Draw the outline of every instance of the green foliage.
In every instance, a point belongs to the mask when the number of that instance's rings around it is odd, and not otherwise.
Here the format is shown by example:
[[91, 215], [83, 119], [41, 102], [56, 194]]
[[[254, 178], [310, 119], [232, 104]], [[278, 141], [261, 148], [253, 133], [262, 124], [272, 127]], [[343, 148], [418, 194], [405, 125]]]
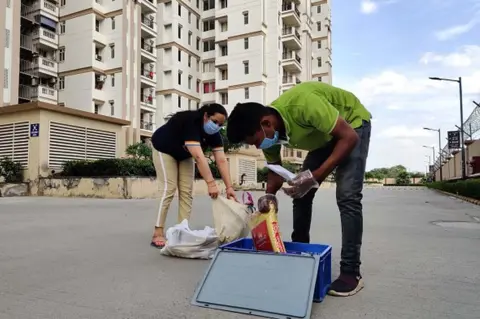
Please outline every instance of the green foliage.
[[411, 182], [410, 178], [411, 178], [410, 174], [406, 171], [402, 171], [398, 173], [396, 177], [396, 184], [399, 185], [409, 185]]
[[126, 154], [131, 156], [135, 158], [144, 159], [152, 159], [152, 149], [145, 143], [139, 142], [128, 146], [126, 150]]
[[[221, 136], [223, 141], [224, 147], [224, 152], [226, 153], [230, 153], [235, 151], [242, 147], [243, 144], [242, 143], [234, 144], [229, 142], [226, 133], [226, 128], [222, 128], [220, 131]], [[209, 155], [213, 152], [212, 151], [210, 148], [207, 148], [204, 153], [208, 156]]]
[[125, 159], [109, 159], [90, 161], [83, 160], [64, 162], [63, 169], [61, 175], [63, 176], [80, 177], [115, 177], [134, 176], [153, 177], [157, 175], [152, 161], [148, 159], [132, 158], [127, 158]]
[[447, 181], [427, 183], [426, 186], [430, 188], [439, 190], [471, 198], [475, 199], [480, 200], [480, 179], [469, 179], [469, 180], [450, 182]]
[[[295, 164], [288, 161], [282, 161], [282, 166], [286, 169], [294, 173], [297, 173], [301, 171], [301, 165]], [[265, 167], [261, 169], [257, 169], [257, 182], [261, 183], [262, 182], [267, 182], [267, 178], [269, 169]]]
[[23, 169], [20, 163], [14, 161], [7, 157], [0, 159], [0, 176], [4, 177], [6, 183], [15, 183], [22, 182], [23, 180]]
[[269, 169], [267, 167], [263, 167], [263, 168], [257, 170], [257, 181], [258, 183], [267, 182], [267, 178]]
[[397, 165], [389, 168], [377, 168], [365, 173], [365, 178], [370, 179], [378, 179], [393, 178], [397, 178], [398, 174], [401, 172], [407, 172], [406, 167], [405, 167], [401, 165]]
[[[209, 167], [211, 171], [214, 178], [217, 179], [221, 179], [221, 175], [216, 164], [216, 162], [210, 159], [207, 159], [209, 163]], [[195, 179], [203, 179], [198, 169], [197, 165], [195, 165]]]

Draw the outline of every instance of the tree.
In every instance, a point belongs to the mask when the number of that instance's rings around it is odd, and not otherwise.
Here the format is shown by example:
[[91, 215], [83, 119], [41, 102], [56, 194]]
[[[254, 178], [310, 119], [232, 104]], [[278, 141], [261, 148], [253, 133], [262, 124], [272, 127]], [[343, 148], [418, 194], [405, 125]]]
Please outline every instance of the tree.
[[396, 184], [399, 185], [409, 185], [411, 182], [410, 178], [412, 177], [410, 175], [406, 170], [404, 171], [399, 172], [396, 178]]
[[139, 142], [128, 146], [126, 150], [126, 154], [135, 158], [146, 159], [151, 159], [152, 157], [152, 150], [147, 144], [142, 142]]

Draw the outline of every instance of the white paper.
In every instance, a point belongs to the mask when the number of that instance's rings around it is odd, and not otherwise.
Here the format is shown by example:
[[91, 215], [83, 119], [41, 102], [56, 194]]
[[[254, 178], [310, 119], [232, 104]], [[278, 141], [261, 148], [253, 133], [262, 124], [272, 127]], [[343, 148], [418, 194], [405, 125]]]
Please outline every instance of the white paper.
[[289, 171], [283, 167], [279, 165], [269, 164], [265, 165], [271, 170], [276, 173], [282, 177], [286, 180], [289, 181], [295, 178], [296, 174], [293, 173]]

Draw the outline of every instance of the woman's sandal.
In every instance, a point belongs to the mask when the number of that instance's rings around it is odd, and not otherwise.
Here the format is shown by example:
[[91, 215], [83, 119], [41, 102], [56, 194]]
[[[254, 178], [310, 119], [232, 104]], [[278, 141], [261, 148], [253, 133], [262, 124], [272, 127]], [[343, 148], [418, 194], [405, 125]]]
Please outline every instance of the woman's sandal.
[[152, 239], [151, 243], [150, 245], [158, 249], [162, 249], [165, 245], [166, 241], [164, 238], [158, 237], [153, 237], [158, 239]]

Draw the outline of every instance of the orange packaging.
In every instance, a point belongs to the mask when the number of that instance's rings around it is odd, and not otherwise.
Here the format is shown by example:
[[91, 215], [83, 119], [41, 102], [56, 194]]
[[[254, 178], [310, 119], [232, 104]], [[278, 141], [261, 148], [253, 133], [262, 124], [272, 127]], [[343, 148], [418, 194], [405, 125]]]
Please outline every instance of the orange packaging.
[[280, 253], [286, 253], [286, 249], [282, 240], [278, 225], [277, 210], [273, 202], [270, 206], [270, 211], [266, 213], [257, 212], [251, 215], [249, 223], [255, 248], [260, 251], [270, 251]]

